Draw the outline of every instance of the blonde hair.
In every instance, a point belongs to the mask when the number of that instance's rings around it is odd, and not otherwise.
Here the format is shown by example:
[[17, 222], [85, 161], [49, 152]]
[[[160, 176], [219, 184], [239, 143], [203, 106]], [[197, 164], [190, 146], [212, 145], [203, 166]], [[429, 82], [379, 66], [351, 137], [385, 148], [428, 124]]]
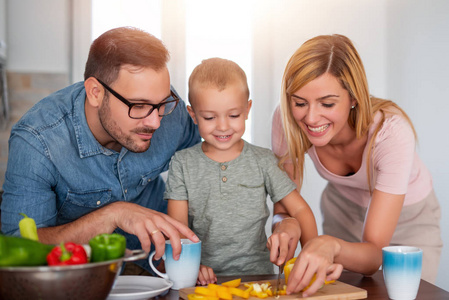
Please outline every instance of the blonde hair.
[[192, 106], [195, 98], [195, 92], [196, 94], [200, 88], [209, 88], [211, 87], [216, 88], [220, 91], [224, 90], [227, 87], [232, 84], [240, 84], [249, 99], [249, 89], [247, 83], [247, 78], [245, 73], [238, 64], [230, 60], [219, 58], [211, 58], [202, 61], [198, 66], [196, 66], [189, 78], [189, 91], [188, 93], [189, 101]]
[[294, 53], [288, 62], [284, 72], [281, 90], [281, 101], [280, 106], [284, 130], [288, 147], [288, 153], [280, 159], [280, 167], [288, 158], [294, 163], [294, 176], [299, 175], [299, 188], [301, 187], [303, 180], [305, 154], [312, 145], [293, 117], [290, 96], [308, 83], [326, 73], [333, 75], [348, 92], [350, 96], [358, 104], [349, 112], [348, 123], [351, 128], [355, 130], [357, 139], [367, 135], [370, 126], [373, 122], [374, 116], [377, 112], [381, 112], [382, 118], [369, 142], [369, 149], [367, 157], [367, 171], [369, 190], [371, 191], [371, 154], [375, 138], [385, 119], [386, 114], [402, 114], [410, 124], [416, 136], [411, 120], [401, 108], [391, 101], [372, 97], [370, 95], [364, 67], [359, 55], [352, 42], [345, 35], [335, 35], [328, 35], [318, 36], [307, 41]]

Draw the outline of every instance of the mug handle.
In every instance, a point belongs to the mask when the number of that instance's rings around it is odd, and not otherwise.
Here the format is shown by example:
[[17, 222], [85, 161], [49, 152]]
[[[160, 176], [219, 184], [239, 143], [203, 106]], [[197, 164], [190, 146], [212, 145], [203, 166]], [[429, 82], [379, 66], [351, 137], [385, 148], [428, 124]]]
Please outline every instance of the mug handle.
[[[158, 270], [156, 268], [153, 264], [153, 258], [156, 252], [154, 250], [150, 255], [148, 259], [149, 263], [150, 266], [155, 273], [161, 277], [168, 280], [169, 278], [167, 274], [166, 273], [162, 273]], [[162, 258], [165, 262], [166, 257], [165, 254], [163, 254]]]

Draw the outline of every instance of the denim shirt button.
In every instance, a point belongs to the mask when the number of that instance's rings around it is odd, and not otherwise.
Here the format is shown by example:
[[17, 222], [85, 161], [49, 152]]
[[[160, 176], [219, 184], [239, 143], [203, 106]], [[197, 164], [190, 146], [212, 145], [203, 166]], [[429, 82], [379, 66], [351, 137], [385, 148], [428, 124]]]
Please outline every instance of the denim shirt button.
[[100, 205], [101, 203], [101, 201], [97, 201], [97, 205]]
[[125, 195], [127, 193], [127, 189], [125, 189], [124, 193], [125, 191]]
[[150, 179], [149, 177], [148, 182], [151, 182], [151, 178]]

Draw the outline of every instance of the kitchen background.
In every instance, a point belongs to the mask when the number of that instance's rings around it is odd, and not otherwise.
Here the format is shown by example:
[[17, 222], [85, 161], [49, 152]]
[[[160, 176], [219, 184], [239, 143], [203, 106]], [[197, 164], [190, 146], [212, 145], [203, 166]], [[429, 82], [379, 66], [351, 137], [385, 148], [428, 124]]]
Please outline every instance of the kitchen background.
[[[358, 49], [364, 62], [372, 94], [394, 100], [411, 116], [419, 137], [418, 152], [433, 174], [435, 190], [442, 208], [441, 228], [444, 244], [437, 285], [449, 291], [449, 184], [449, 141], [447, 129], [449, 106], [449, 0], [377, 0], [338, 0], [266, 0], [226, 1], [200, 0], [107, 0], [0, 0], [0, 41], [6, 42], [6, 47], [0, 47], [0, 59], [6, 56], [6, 64], [9, 107], [9, 122], [0, 125], [0, 186], [3, 182], [8, 150], [7, 145], [10, 128], [26, 110], [46, 95], [82, 78], [87, 52], [92, 39], [110, 27], [129, 25], [141, 27], [160, 37], [171, 51], [170, 70], [173, 84], [185, 99], [187, 78], [193, 68], [203, 58], [219, 56], [235, 60], [247, 71], [254, 103], [245, 138], [257, 145], [270, 147], [271, 115], [279, 99], [279, 89], [284, 67], [291, 54], [307, 39], [320, 34], [341, 33], [351, 38]], [[303, 195], [310, 204], [320, 225], [319, 198], [325, 184], [308, 160]]]

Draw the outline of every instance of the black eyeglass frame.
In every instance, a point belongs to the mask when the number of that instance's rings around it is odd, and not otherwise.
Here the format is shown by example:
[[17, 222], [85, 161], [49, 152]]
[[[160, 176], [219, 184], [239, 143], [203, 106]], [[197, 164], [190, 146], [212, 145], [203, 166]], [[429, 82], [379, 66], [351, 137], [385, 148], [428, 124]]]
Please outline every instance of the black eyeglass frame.
[[[170, 93], [174, 100], [167, 101], [163, 100], [162, 102], [158, 104], [142, 103], [133, 103], [128, 100], [122, 96], [106, 84], [99, 79], [97, 78], [95, 79], [107, 90], [112, 94], [119, 100], [128, 106], [129, 110], [128, 111], [128, 116], [133, 119], [142, 119], [147, 117], [152, 114], [155, 109], [157, 109], [159, 117], [163, 117], [168, 115], [172, 112], [173, 112], [180, 100], [178, 96], [170, 89]], [[148, 113], [147, 115], [140, 117], [132, 117], [131, 114], [131, 108], [137, 105], [146, 105], [151, 106], [151, 108]], [[165, 105], [172, 102], [176, 102], [174, 107], [169, 111], [168, 112], [161, 115], [159, 113], [159, 109]]]

